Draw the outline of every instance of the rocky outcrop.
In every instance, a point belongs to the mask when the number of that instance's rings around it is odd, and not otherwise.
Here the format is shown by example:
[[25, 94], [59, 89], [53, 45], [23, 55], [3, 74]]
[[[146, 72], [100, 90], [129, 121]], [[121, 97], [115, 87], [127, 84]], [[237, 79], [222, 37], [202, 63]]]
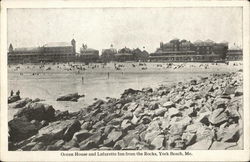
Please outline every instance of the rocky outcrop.
[[14, 116], [16, 117], [20, 117], [25, 116], [29, 121], [34, 120], [42, 121], [43, 120], [51, 121], [54, 120], [55, 112], [54, 108], [50, 105], [45, 104], [41, 103], [31, 103], [27, 105], [24, 108], [19, 110]]
[[8, 105], [9, 108], [22, 108], [30, 102], [32, 101], [32, 99], [26, 98], [22, 99], [21, 99]]
[[14, 95], [9, 97], [8, 98], [8, 103], [12, 103], [17, 101], [21, 99], [19, 95]]
[[[27, 131], [23, 131], [23, 134], [28, 134], [27, 139], [17, 142], [13, 138], [13, 132], [11, 135], [11, 141], [9, 145], [12, 149], [29, 150], [130, 150], [150, 150], [155, 149], [164, 150], [201, 150], [242, 149], [243, 130], [242, 123], [243, 108], [242, 73], [238, 73], [216, 74], [198, 79], [194, 79], [189, 82], [180, 83], [170, 86], [161, 86], [155, 89], [147, 88], [140, 90], [135, 90], [131, 89], [125, 90], [120, 99], [108, 98], [108, 101], [99, 100], [78, 112], [70, 113], [67, 111], [53, 111], [51, 106], [31, 103], [25, 106], [22, 111], [17, 113], [15, 117], [27, 117], [26, 123], [28, 127]], [[45, 116], [46, 112], [50, 114]]]
[[77, 93], [71, 93], [73, 94], [69, 94], [61, 96], [56, 99], [58, 101], [72, 101], [77, 102], [80, 97], [84, 97], [84, 95], [80, 95]]

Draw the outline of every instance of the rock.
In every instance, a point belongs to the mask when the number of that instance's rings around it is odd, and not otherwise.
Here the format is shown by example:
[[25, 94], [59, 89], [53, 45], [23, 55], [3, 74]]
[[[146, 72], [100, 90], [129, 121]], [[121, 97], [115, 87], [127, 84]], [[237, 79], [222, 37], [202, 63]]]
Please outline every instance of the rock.
[[92, 129], [92, 123], [90, 122], [85, 122], [81, 125], [81, 129], [82, 129], [85, 130], [83, 129], [90, 130]]
[[70, 140], [70, 141], [64, 143], [64, 144], [61, 148], [60, 150], [68, 150], [74, 147], [79, 147], [78, 143], [74, 140]]
[[58, 140], [57, 142], [52, 145], [48, 148], [46, 149], [51, 150], [59, 150], [65, 143], [65, 141], [63, 140]]
[[43, 142], [39, 142], [30, 150], [33, 151], [41, 151], [45, 150], [46, 147]]
[[37, 133], [39, 129], [36, 125], [29, 122], [23, 118], [15, 118], [8, 122], [9, 131], [10, 139], [10, 140], [16, 142], [26, 139], [36, 134], [38, 134]]
[[41, 127], [45, 127], [45, 126], [49, 125], [49, 122], [45, 120], [43, 120], [40, 122], [41, 126]]
[[32, 100], [28, 98], [23, 98], [25, 99], [22, 99], [10, 104], [9, 105], [10, 108], [20, 108], [24, 107], [27, 103], [31, 102]]
[[229, 87], [226, 87], [225, 91], [222, 93], [225, 95], [230, 95], [235, 93], [236, 88], [231, 86], [227, 86]]
[[164, 135], [157, 135], [159, 136], [155, 137], [151, 143], [155, 148], [156, 149], [158, 150], [159, 149], [164, 147], [163, 143], [164, 141]]
[[131, 112], [132, 112], [137, 108], [139, 104], [133, 102], [128, 106], [127, 110]]
[[113, 141], [114, 143], [120, 139], [122, 137], [123, 133], [120, 131], [116, 131], [114, 128], [109, 134], [107, 137], [107, 138], [109, 141]]
[[60, 120], [63, 119], [68, 118], [69, 114], [68, 110], [64, 111], [56, 110], [55, 113], [55, 118], [56, 120]]
[[149, 87], [145, 88], [144, 89], [143, 87], [142, 92], [151, 93], [153, 92], [153, 89]]
[[88, 141], [84, 141], [79, 144], [80, 146], [80, 150], [88, 150], [98, 147], [98, 145], [93, 141], [92, 140], [90, 141], [86, 140]]
[[196, 85], [197, 84], [197, 80], [194, 79], [190, 81], [191, 86], [192, 85]]
[[17, 117], [25, 116], [28, 120], [36, 120], [40, 121], [45, 120], [50, 121], [54, 119], [54, 115], [55, 111], [53, 107], [50, 105], [45, 104], [41, 103], [32, 103], [30, 104], [24, 108], [19, 110], [14, 116]]
[[209, 119], [208, 119], [211, 113], [210, 111], [206, 111], [208, 112], [200, 113], [199, 115], [195, 121], [198, 122], [202, 123], [208, 126], [210, 124]]
[[188, 125], [185, 130], [185, 132], [196, 133], [198, 129], [199, 129], [203, 126], [202, 125], [201, 123], [193, 123], [195, 124]]
[[28, 151], [32, 149], [37, 143], [36, 142], [33, 142], [29, 143], [26, 145], [20, 148], [24, 151]]
[[155, 116], [164, 116], [164, 114], [167, 110], [168, 109], [161, 107], [163, 108], [156, 109], [154, 113]]
[[66, 141], [70, 141], [72, 138], [75, 132], [78, 132], [81, 128], [81, 124], [78, 120], [74, 120], [72, 124], [68, 126], [68, 127], [64, 133], [63, 136], [63, 140]]
[[211, 124], [218, 126], [219, 126], [228, 120], [228, 117], [223, 108], [219, 108], [219, 109], [214, 110], [210, 116], [209, 115], [209, 120]]
[[124, 120], [123, 120], [121, 124], [121, 128], [124, 130], [131, 129], [132, 125], [130, 121], [131, 120], [126, 119]]
[[197, 141], [196, 140], [197, 137], [195, 133], [186, 132], [188, 133], [183, 133], [182, 135], [182, 139], [185, 143], [185, 146], [188, 146], [193, 144]]
[[152, 131], [147, 131], [144, 138], [145, 141], [151, 143], [154, 139], [154, 138], [160, 134], [161, 133], [160, 130], [150, 130]]
[[122, 150], [126, 148], [125, 142], [122, 140], [120, 140], [116, 142], [113, 148], [115, 150]]
[[141, 91], [137, 90], [136, 90], [129, 88], [130, 89], [126, 89], [122, 94], [122, 97], [126, 95], [128, 95], [132, 94], [132, 95], [137, 93]]
[[165, 102], [163, 105], [163, 107], [168, 108], [175, 107], [175, 104], [171, 101], [167, 101], [169, 102]]
[[180, 116], [181, 114], [179, 110], [175, 108], [169, 108], [168, 111], [169, 118], [170, 116], [171, 118], [175, 116]]
[[131, 121], [132, 124], [137, 125], [138, 121], [139, 123], [140, 118], [136, 117], [136, 115], [133, 115], [133, 117]]
[[56, 99], [56, 101], [73, 101], [77, 102], [79, 98], [85, 96], [83, 95], [78, 95], [78, 93], [71, 93], [73, 94], [69, 94], [61, 96]]
[[208, 150], [210, 147], [212, 143], [212, 140], [210, 139], [204, 139], [200, 141], [199, 141], [192, 145], [187, 147], [186, 150]]
[[228, 127], [224, 128], [220, 128], [220, 129], [217, 134], [218, 134], [217, 136], [218, 140], [221, 140], [223, 142], [237, 142], [239, 140], [240, 136], [240, 129], [238, 124], [233, 124]]
[[148, 116], [143, 116], [140, 121], [142, 124], [148, 124], [153, 120]]
[[158, 109], [159, 107], [158, 103], [153, 103], [149, 105], [149, 109], [152, 110]]
[[94, 134], [90, 133], [86, 130], [81, 130], [80, 132], [76, 132], [73, 137], [73, 139], [74, 139], [78, 142], [80, 143], [81, 142], [85, 140]]
[[214, 141], [210, 149], [211, 150], [225, 150], [233, 146], [238, 145], [235, 143], [230, 143], [222, 142]]
[[72, 148], [67, 151], [80, 151], [80, 148], [74, 147], [72, 147]]
[[20, 97], [19, 95], [14, 95], [9, 97], [8, 98], [8, 103], [12, 103], [22, 99]]
[[[71, 129], [74, 132], [75, 128], [76, 127], [74, 126], [79, 124], [74, 124], [75, 122], [75, 120], [66, 120], [64, 121], [58, 121], [50, 123], [49, 125], [40, 129], [38, 134], [35, 140], [35, 141], [48, 142], [55, 140], [63, 139], [64, 138], [68, 139], [71, 135]], [[68, 130], [67, 132], [65, 131]], [[72, 128], [70, 129], [68, 128]]]

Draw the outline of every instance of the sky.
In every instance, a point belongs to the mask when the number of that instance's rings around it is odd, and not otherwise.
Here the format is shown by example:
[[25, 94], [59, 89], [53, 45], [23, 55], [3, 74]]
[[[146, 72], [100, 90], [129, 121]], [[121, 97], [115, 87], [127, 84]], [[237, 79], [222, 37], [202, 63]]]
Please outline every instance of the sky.
[[161, 41], [165, 43], [175, 38], [190, 40], [192, 42], [199, 40], [205, 40], [210, 39], [216, 42], [220, 42], [225, 41], [229, 42], [229, 47], [235, 43], [242, 47], [242, 8], [238, 7], [220, 7], [190, 8], [174, 8], [96, 8], [38, 9], [8, 9], [7, 14], [7, 31], [8, 47], [11, 42], [14, 48], [21, 47], [27, 47], [42, 46], [49, 42], [69, 42], [74, 38], [76, 41], [77, 52], [84, 42], [90, 48], [101, 50], [106, 48], [110, 48], [111, 43], [117, 49], [125, 47], [142, 49], [143, 45], [148, 52], [153, 52], [158, 48]]

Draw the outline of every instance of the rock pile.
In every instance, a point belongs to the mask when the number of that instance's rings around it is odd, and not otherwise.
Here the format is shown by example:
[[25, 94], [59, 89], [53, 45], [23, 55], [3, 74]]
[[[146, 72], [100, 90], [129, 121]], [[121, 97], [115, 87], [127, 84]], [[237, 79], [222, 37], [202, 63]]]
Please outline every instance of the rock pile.
[[145, 88], [141, 90], [137, 90], [129, 89], [124, 92], [119, 99], [110, 98], [108, 101], [98, 100], [93, 104], [79, 111], [74, 113], [55, 111], [52, 106], [44, 105], [37, 103], [31, 104], [22, 109], [16, 114], [16, 118], [9, 122], [10, 131], [9, 146], [9, 150], [113, 150], [150, 150], [154, 149], [165, 150], [181, 150], [185, 149], [190, 150], [209, 150], [242, 149], [243, 133], [243, 86], [243, 79], [241, 71], [236, 73], [216, 74], [207, 77], [193, 80], [189, 82], [176, 84], [171, 87], [161, 86], [154, 90], [151, 88]]
[[61, 96], [57, 98], [57, 101], [72, 101], [77, 102], [80, 97], [84, 97], [84, 95], [80, 95], [77, 93], [71, 93], [73, 94], [69, 94]]

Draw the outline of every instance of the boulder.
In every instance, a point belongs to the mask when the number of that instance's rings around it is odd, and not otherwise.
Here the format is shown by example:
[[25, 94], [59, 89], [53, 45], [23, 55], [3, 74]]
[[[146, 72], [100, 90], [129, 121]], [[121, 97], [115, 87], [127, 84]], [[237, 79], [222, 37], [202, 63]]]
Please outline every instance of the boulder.
[[236, 143], [232, 143], [222, 142], [214, 141], [210, 149], [211, 150], [225, 150], [233, 146], [238, 145]]
[[194, 79], [190, 81], [191, 86], [192, 85], [196, 85], [197, 84], [197, 80]]
[[145, 88], [143, 88], [142, 91], [148, 93], [152, 93], [153, 91], [153, 89], [149, 87]]
[[20, 97], [19, 95], [14, 95], [9, 97], [8, 98], [8, 103], [12, 103], [22, 99]]
[[127, 130], [131, 128], [132, 126], [131, 122], [129, 121], [131, 120], [126, 119], [124, 120], [123, 120], [121, 124], [121, 128], [124, 130]]
[[63, 135], [63, 140], [66, 141], [70, 141], [72, 138], [75, 132], [78, 132], [81, 128], [81, 124], [78, 120], [74, 120], [72, 124], [69, 125]]
[[196, 140], [197, 137], [195, 133], [186, 132], [188, 133], [183, 133], [182, 135], [182, 139], [185, 143], [185, 146], [188, 146], [193, 144], [197, 141]]
[[10, 140], [16, 142], [26, 139], [36, 134], [38, 134], [37, 133], [39, 129], [36, 125], [31, 123], [25, 119], [23, 118], [15, 118], [8, 122], [9, 132]]
[[32, 100], [28, 98], [23, 98], [25, 99], [22, 99], [10, 104], [9, 105], [10, 108], [20, 108], [24, 107], [27, 103], [31, 102]]
[[84, 97], [84, 95], [80, 95], [77, 93], [71, 93], [73, 94], [62, 95], [64, 96], [60, 96], [55, 100], [58, 101], [72, 101], [77, 102], [80, 97]]
[[226, 112], [224, 110], [226, 109], [222, 108], [221, 108], [214, 110], [210, 116], [209, 115], [209, 119], [210, 123], [216, 126], [219, 126], [228, 120], [228, 116]]
[[167, 101], [169, 102], [165, 102], [163, 105], [163, 107], [168, 108], [175, 107], [175, 104], [171, 101]]
[[137, 90], [136, 90], [129, 88], [130, 89], [126, 89], [122, 94], [122, 97], [126, 95], [131, 95], [132, 93], [132, 95], [137, 93], [141, 91]]
[[147, 142], [151, 143], [154, 139], [154, 138], [160, 134], [161, 133], [160, 130], [150, 130], [152, 131], [147, 131], [145, 134], [144, 140]]
[[[35, 141], [48, 142], [55, 140], [59, 140], [64, 138], [65, 141], [65, 139], [68, 140], [72, 134], [73, 137], [74, 132], [73, 134], [71, 133], [78, 129], [75, 128], [75, 127], [79, 128], [78, 127], [79, 124], [76, 123], [79, 123], [74, 120], [67, 120], [63, 121], [58, 121], [50, 123], [49, 125], [40, 129], [36, 138]], [[67, 129], [67, 133], [66, 131]]]
[[41, 103], [30, 103], [30, 104], [22, 109], [21, 109], [13, 116], [17, 117], [21, 117], [24, 116], [29, 120], [36, 120], [40, 121], [45, 120], [50, 121], [54, 119], [54, 117], [55, 109], [50, 105], [45, 104]]
[[165, 108], [161, 107], [161, 108], [155, 110], [154, 115], [157, 116], [164, 116], [165, 112], [169, 109]]
[[230, 95], [235, 93], [236, 87], [230, 86], [226, 87], [226, 88], [223, 93], [225, 95]]
[[87, 131], [89, 130], [81, 130], [80, 132], [76, 132], [73, 137], [73, 139], [80, 143], [81, 142], [85, 140], [94, 134], [91, 133]]
[[181, 114], [179, 110], [175, 108], [169, 108], [168, 111], [169, 118], [170, 116], [171, 118], [175, 116], [180, 116]]
[[217, 134], [218, 141], [219, 140], [221, 140], [223, 142], [237, 142], [239, 140], [240, 136], [240, 129], [238, 124], [232, 124], [228, 127], [224, 128], [220, 128]]
[[197, 142], [192, 145], [187, 147], [186, 150], [207, 150], [211, 147], [212, 141], [211, 139], [204, 139], [202, 140]]
[[155, 137], [151, 143], [151, 145], [153, 145], [156, 150], [157, 148], [157, 150], [164, 147], [164, 142], [163, 144], [164, 140], [164, 135], [157, 135], [159, 136]]

